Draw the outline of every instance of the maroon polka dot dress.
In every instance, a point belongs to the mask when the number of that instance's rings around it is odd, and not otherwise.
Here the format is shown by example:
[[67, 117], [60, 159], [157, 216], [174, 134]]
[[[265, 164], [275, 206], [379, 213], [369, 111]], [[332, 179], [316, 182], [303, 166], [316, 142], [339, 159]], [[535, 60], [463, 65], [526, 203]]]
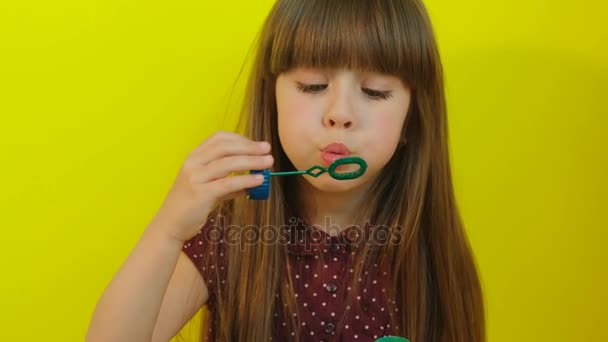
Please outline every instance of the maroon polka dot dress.
[[[364, 270], [361, 278], [354, 279], [354, 258], [358, 249], [356, 245], [361, 229], [348, 228], [335, 237], [317, 228], [303, 224], [298, 219], [299, 224], [290, 226], [290, 237], [288, 245], [289, 260], [292, 270], [291, 275], [295, 290], [295, 298], [298, 308], [300, 325], [298, 329], [302, 341], [374, 341], [382, 336], [395, 335], [398, 328], [391, 326], [391, 316], [399, 317], [399, 312], [395, 305], [394, 298], [387, 298], [387, 273], [374, 264]], [[205, 242], [214, 234], [209, 234], [211, 227], [219, 228], [218, 222], [223, 222], [220, 215], [217, 220], [209, 219], [196, 236], [184, 243], [183, 250], [194, 263], [204, 278], [209, 292], [207, 306], [212, 318], [216, 311], [216, 295], [218, 287], [225, 283], [224, 278], [226, 273], [221, 244], [225, 242], [222, 238], [215, 240], [220, 244], [214, 255]], [[272, 339], [278, 341], [293, 341], [296, 333], [291, 326], [287, 317], [283, 317], [282, 310], [274, 312], [275, 326]], [[208, 322], [207, 341], [213, 341], [214, 329], [213, 319]], [[347, 298], [355, 288], [355, 281], [360, 284], [358, 293], [352, 295], [353, 300], [349, 302]]]

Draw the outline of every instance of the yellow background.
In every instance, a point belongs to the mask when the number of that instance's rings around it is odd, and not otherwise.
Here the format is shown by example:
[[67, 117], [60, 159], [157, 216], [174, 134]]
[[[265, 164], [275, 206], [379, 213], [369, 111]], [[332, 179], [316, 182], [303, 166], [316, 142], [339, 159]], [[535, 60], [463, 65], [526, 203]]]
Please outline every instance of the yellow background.
[[[226, 113], [235, 113], [237, 97], [229, 97], [251, 41], [273, 1], [267, 0], [150, 2], [146, 1], [61, 1], [5, 2], [0, 3], [0, 167], [1, 228], [0, 341], [82, 341], [95, 303], [161, 203], [186, 155], [215, 129], [230, 129], [231, 118], [224, 120]], [[608, 300], [606, 198], [608, 192], [606, 143], [608, 63], [606, 5], [601, 1], [518, 0], [505, 2], [428, 0], [427, 4], [435, 25], [446, 73], [451, 145], [457, 197], [479, 263], [487, 302], [489, 341], [607, 341]]]

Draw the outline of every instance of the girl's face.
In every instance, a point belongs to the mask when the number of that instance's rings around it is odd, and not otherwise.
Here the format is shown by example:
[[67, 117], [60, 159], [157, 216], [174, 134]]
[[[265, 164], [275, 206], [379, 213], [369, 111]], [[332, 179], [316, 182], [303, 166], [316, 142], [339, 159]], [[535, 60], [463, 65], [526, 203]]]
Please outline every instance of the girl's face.
[[[324, 69], [296, 68], [279, 75], [276, 84], [276, 97], [278, 113], [278, 124], [280, 141], [288, 157], [297, 170], [306, 170], [315, 165], [328, 167], [332, 156], [321, 151], [328, 145], [334, 143], [343, 143], [352, 155], [362, 157], [369, 164], [366, 173], [357, 179], [347, 181], [333, 179], [327, 172], [317, 178], [304, 176], [314, 187], [322, 191], [333, 192], [345, 191], [364, 184], [375, 178], [392, 157], [399, 143], [401, 132], [410, 103], [411, 90], [396, 76], [370, 72], [358, 72], [347, 69]], [[358, 165], [345, 165], [338, 168], [338, 172], [347, 172], [359, 169]]]

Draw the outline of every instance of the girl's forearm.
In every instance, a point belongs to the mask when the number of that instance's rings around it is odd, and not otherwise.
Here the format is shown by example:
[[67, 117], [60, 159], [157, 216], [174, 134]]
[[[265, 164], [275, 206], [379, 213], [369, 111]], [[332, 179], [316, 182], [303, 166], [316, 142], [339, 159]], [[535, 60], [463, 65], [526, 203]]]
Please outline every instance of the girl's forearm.
[[90, 342], [99, 341], [127, 342], [150, 341], [166, 289], [176, 266], [182, 247], [182, 242], [162, 234], [163, 228], [162, 223], [152, 221], [146, 229], [131, 253], [105, 290], [95, 308], [87, 334], [86, 341]]

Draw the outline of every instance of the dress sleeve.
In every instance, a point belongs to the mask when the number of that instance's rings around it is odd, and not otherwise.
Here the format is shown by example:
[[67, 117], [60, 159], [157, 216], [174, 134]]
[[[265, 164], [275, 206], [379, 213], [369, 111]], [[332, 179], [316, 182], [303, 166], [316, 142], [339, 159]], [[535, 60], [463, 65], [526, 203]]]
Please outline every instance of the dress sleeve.
[[196, 235], [184, 243], [182, 250], [189, 258], [193, 263], [201, 274], [209, 292], [209, 299], [214, 299], [219, 285], [224, 283], [225, 277], [224, 246], [223, 231], [222, 227], [223, 217], [219, 215], [211, 215]]

